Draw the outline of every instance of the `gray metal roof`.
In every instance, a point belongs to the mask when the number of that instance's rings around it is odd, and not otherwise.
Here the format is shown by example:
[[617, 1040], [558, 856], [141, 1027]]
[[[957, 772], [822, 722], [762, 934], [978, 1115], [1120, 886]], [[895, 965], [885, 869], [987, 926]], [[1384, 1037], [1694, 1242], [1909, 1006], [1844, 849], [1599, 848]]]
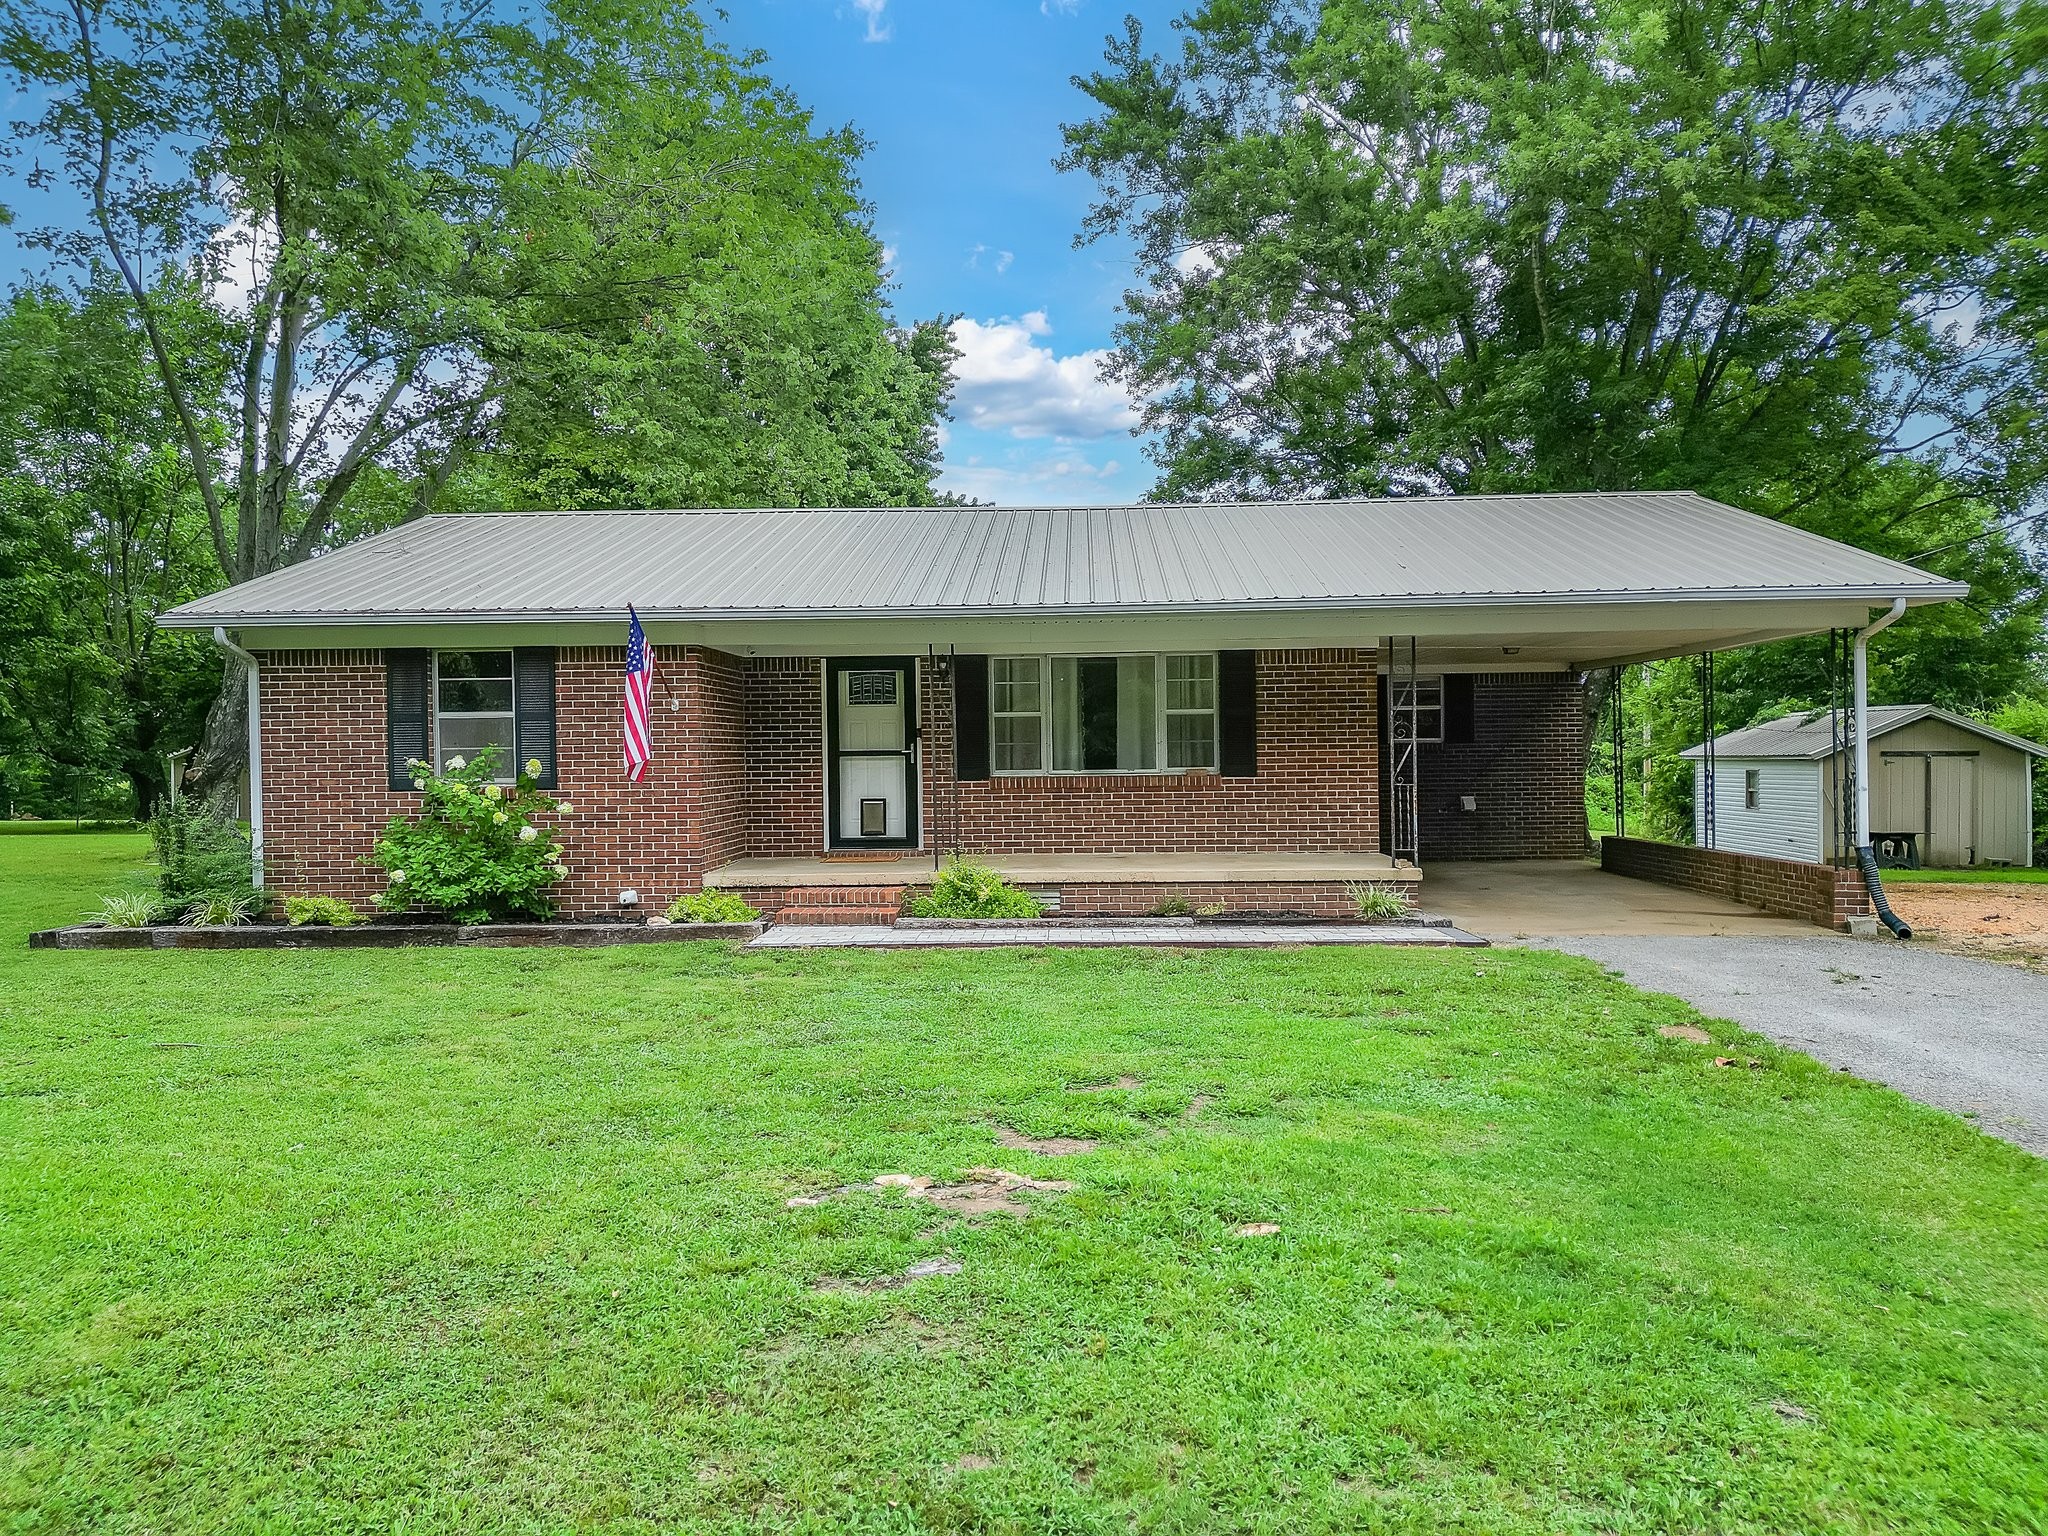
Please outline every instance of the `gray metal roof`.
[[[1721, 735], [1715, 739], [1716, 759], [1824, 759], [1833, 750], [1834, 736], [1827, 710], [1793, 714]], [[1930, 704], [1869, 707], [1868, 727], [1871, 740], [1919, 721], [1933, 719], [2036, 756], [2048, 756], [2048, 748]], [[1687, 748], [1681, 755], [1697, 760], [1704, 754], [1701, 746]]]
[[1101, 508], [967, 508], [499, 513], [433, 516], [175, 609], [162, 622], [175, 626], [609, 619], [633, 602], [647, 619], [1187, 612], [1662, 598], [1824, 597], [1938, 602], [1967, 590], [1910, 567], [1684, 492], [1427, 497], [1304, 503], [1141, 505]]

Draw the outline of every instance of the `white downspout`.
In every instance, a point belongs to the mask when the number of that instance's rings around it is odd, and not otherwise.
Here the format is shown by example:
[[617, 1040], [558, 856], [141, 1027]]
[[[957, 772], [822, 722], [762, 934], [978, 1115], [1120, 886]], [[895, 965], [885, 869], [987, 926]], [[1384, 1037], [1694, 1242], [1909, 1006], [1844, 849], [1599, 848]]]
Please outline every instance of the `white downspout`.
[[252, 856], [252, 884], [260, 891], [264, 885], [263, 850], [264, 840], [262, 763], [260, 721], [260, 682], [258, 661], [252, 654], [229, 639], [223, 626], [216, 625], [213, 630], [214, 641], [220, 648], [244, 662], [247, 700], [248, 757], [250, 784], [250, 813]]
[[1869, 756], [1867, 738], [1867, 643], [1869, 639], [1901, 618], [1906, 610], [1905, 598], [1895, 598], [1889, 612], [1855, 633], [1853, 647], [1853, 701], [1856, 748], [1856, 843], [1859, 850], [1871, 847]]

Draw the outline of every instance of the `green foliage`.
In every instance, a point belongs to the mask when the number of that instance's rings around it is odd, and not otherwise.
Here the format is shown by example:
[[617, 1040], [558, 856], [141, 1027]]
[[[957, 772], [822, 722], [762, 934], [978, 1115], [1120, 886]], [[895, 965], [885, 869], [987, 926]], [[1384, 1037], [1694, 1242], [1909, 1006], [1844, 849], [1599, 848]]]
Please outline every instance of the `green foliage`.
[[[23, 107], [13, 140], [46, 188], [17, 244], [51, 254], [51, 278], [114, 283], [131, 308], [130, 337], [155, 377], [137, 397], [159, 413], [187, 500], [220, 577], [242, 582], [436, 507], [863, 504], [929, 501], [951, 353], [943, 323], [900, 328], [888, 312], [882, 257], [854, 176], [861, 141], [849, 130], [815, 132], [809, 114], [743, 56], [713, 40], [688, 0], [471, 7], [437, 0], [370, 0], [326, 10], [226, 0], [24, 0], [0, 13], [0, 88]], [[237, 677], [224, 678], [192, 769], [200, 794], [217, 794], [241, 765]]]
[[1383, 922], [1407, 918], [1413, 910], [1413, 903], [1406, 891], [1398, 887], [1369, 883], [1348, 885], [1345, 892], [1352, 903], [1356, 917], [1365, 922]]
[[90, 916], [107, 927], [126, 928], [147, 926], [158, 921], [165, 908], [160, 896], [150, 892], [122, 892], [104, 897], [100, 908]]
[[185, 908], [181, 920], [187, 926], [236, 926], [249, 922], [259, 907], [260, 901], [255, 892], [241, 893], [219, 891], [202, 894]]
[[[1987, 707], [2031, 681], [2041, 648], [2045, 591], [2029, 540], [2048, 463], [2048, 221], [2043, 10], [1892, 1], [1853, 8], [1795, 0], [1763, 22], [1748, 0], [1531, 8], [1465, 0], [1207, 0], [1176, 24], [1174, 45], [1154, 53], [1134, 21], [1084, 88], [1100, 111], [1067, 129], [1066, 165], [1095, 175], [1100, 194], [1086, 231], [1134, 236], [1141, 262], [1115, 364], [1158, 432], [1161, 499], [1687, 487], [1971, 584], [1970, 600], [1918, 612], [1883, 638], [1873, 685], [1876, 700]], [[1820, 702], [1822, 640], [1732, 656], [1723, 670], [1721, 725], [1740, 726], [1774, 701]]]
[[762, 913], [736, 894], [706, 886], [698, 892], [679, 896], [668, 907], [665, 914], [671, 921], [681, 923], [746, 923], [758, 920]]
[[[159, 630], [152, 621], [163, 609], [219, 585], [205, 538], [205, 524], [126, 296], [100, 283], [74, 297], [45, 286], [19, 291], [0, 312], [0, 655], [0, 818], [21, 811], [46, 814], [150, 815], [167, 786], [166, 751], [191, 744], [221, 676], [220, 655], [204, 636]], [[165, 304], [180, 307], [179, 293], [166, 289]]]
[[187, 799], [162, 804], [148, 826], [157, 858], [159, 892], [167, 908], [182, 908], [196, 900], [222, 897], [231, 900], [247, 898], [254, 909], [253, 857], [250, 839], [241, 824], [215, 807]]
[[368, 861], [385, 870], [389, 882], [376, 904], [389, 913], [417, 908], [442, 913], [461, 923], [548, 918], [556, 911], [551, 889], [567, 875], [555, 831], [540, 818], [571, 815], [573, 808], [541, 792], [524, 772], [509, 786], [494, 782], [498, 750], [488, 747], [471, 760], [452, 759], [444, 773], [416, 760], [411, 766], [424, 803], [418, 818], [393, 817]]
[[292, 926], [317, 925], [340, 927], [354, 925], [365, 920], [346, 900], [336, 897], [317, 895], [290, 895], [285, 898], [284, 909], [288, 924]]
[[1195, 909], [1193, 903], [1183, 895], [1173, 894], [1163, 898], [1150, 909], [1150, 915], [1158, 917], [1180, 917], [1193, 915]]
[[933, 879], [931, 892], [907, 900], [903, 912], [912, 917], [965, 919], [988, 918], [1028, 918], [1041, 916], [1044, 910], [1032, 896], [1006, 881], [996, 870], [976, 861], [956, 857]]

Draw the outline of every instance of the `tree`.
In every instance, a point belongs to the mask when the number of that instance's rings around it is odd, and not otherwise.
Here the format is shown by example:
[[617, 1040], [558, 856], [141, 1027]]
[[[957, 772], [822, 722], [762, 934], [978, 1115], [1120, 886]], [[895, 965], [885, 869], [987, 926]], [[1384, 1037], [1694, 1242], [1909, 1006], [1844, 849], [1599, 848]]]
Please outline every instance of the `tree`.
[[[214, 577], [203, 515], [125, 292], [100, 281], [77, 300], [52, 290], [24, 290], [0, 315], [0, 592], [0, 647], [10, 662], [0, 674], [0, 756], [12, 764], [11, 796], [44, 813], [86, 807], [151, 814], [166, 785], [165, 749], [192, 741], [222, 672], [218, 655], [202, 637], [157, 630], [156, 614], [207, 589]], [[202, 318], [184, 296], [168, 291], [156, 296], [169, 327]], [[211, 393], [195, 372], [194, 397]]]
[[[357, 531], [429, 512], [460, 483], [472, 501], [634, 500], [659, 488], [744, 501], [928, 497], [945, 368], [927, 332], [900, 335], [887, 323], [879, 255], [855, 191], [853, 135], [812, 133], [807, 116], [756, 67], [710, 43], [685, 0], [602, 0], [518, 10], [381, 0], [337, 8], [240, 0], [21, 0], [0, 25], [0, 58], [32, 112], [16, 135], [49, 163], [34, 175], [79, 215], [26, 235], [76, 272], [110, 268], [132, 302], [223, 577], [240, 582], [296, 562]], [[226, 362], [218, 416], [194, 392], [194, 363], [159, 294], [178, 277], [197, 277], [197, 302], [221, 328]], [[240, 767], [245, 726], [239, 677], [225, 676], [192, 770], [198, 787], [218, 793]], [[828, 427], [857, 419], [884, 425], [835, 450]]]
[[[1078, 81], [1102, 112], [1068, 129], [1064, 165], [1093, 173], [1102, 191], [1082, 238], [1122, 229], [1136, 236], [1144, 287], [1130, 295], [1116, 363], [1160, 433], [1161, 498], [1688, 487], [1972, 582], [1970, 608], [1915, 617], [1886, 641], [1886, 654], [1921, 653], [1897, 675], [1945, 702], [1994, 701], [2034, 666], [2042, 629], [2040, 580], [2021, 535], [2048, 473], [2048, 347], [2043, 347], [2039, 47], [2028, 52], [2012, 9], [1902, 0], [1849, 8], [1806, 0], [1583, 0], [1562, 7], [1470, 0], [1210, 0], [1182, 22], [1179, 49], [1155, 56], [1133, 22], [1099, 74]], [[1726, 680], [1762, 698], [1785, 690], [1767, 675], [1809, 662], [1812, 648], [1736, 659]]]

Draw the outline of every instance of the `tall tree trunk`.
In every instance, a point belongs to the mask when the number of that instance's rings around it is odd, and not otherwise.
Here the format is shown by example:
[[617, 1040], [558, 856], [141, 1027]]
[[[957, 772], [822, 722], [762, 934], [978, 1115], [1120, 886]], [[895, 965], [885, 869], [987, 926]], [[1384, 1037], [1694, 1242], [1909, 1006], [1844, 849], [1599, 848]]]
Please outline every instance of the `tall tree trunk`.
[[240, 793], [242, 771], [247, 764], [248, 724], [245, 665], [239, 659], [228, 657], [220, 688], [208, 711], [202, 735], [187, 764], [183, 792], [214, 809], [233, 811]]

